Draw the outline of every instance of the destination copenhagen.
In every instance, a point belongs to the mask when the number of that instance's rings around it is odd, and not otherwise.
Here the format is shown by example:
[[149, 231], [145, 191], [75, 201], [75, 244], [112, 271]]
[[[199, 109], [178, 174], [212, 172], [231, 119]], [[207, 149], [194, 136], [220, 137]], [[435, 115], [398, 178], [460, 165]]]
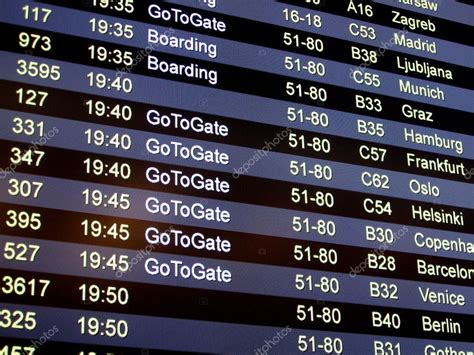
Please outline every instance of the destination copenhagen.
[[450, 239], [427, 235], [419, 232], [414, 234], [414, 242], [417, 247], [422, 248], [430, 249], [437, 253], [441, 251], [453, 252], [457, 253], [474, 254], [474, 243], [464, 240], [459, 237], [454, 239]]

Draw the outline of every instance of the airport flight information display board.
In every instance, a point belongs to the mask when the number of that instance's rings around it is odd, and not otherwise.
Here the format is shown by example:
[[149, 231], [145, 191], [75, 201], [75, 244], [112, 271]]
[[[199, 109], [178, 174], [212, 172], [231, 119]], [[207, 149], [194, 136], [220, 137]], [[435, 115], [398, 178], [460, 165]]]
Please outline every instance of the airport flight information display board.
[[301, 354], [474, 354], [474, 191], [473, 6], [464, 1], [444, 0], [45, 0], [1, 0], [0, 5], [1, 50], [0, 66], [0, 354], [157, 354], [168, 353]]

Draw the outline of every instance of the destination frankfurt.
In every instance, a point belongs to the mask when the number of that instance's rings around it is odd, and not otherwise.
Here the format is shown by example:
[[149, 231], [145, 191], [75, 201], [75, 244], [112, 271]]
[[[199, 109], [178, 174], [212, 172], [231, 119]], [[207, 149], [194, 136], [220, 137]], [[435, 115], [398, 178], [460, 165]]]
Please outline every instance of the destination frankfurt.
[[410, 167], [414, 166], [419, 169], [451, 174], [464, 176], [464, 173], [466, 170], [464, 163], [452, 163], [448, 158], [442, 159], [438, 158], [434, 159], [419, 158], [413, 153], [407, 153], [407, 165]]

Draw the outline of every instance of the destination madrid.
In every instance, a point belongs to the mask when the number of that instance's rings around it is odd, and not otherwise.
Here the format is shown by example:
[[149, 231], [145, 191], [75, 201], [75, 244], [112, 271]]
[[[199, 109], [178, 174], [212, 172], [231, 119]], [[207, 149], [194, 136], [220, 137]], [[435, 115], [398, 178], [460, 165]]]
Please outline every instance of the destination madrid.
[[405, 33], [399, 34], [401, 33], [394, 33], [393, 42], [394, 40], [395, 45], [417, 50], [435, 54], [437, 53], [437, 47], [435, 41], [431, 42], [428, 40], [422, 40], [421, 38], [415, 39], [411, 39], [407, 37]]

